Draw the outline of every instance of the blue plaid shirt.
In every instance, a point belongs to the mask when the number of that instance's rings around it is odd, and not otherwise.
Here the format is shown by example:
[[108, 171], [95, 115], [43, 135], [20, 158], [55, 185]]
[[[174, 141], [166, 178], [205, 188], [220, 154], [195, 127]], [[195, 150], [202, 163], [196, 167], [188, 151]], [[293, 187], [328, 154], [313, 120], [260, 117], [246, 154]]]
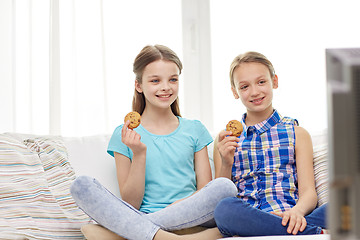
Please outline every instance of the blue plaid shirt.
[[253, 126], [246, 127], [245, 122], [246, 114], [243, 115], [242, 122], [244, 129], [240, 137], [240, 141], [235, 153], [234, 162], [232, 169], [232, 177], [234, 182], [239, 190], [238, 197], [247, 202], [254, 207], [267, 212], [276, 211], [284, 211], [291, 208], [295, 205], [298, 198], [297, 179], [295, 157], [295, 136], [294, 125], [298, 125], [297, 120], [286, 117], [282, 117], [275, 109], [273, 114], [266, 120]]

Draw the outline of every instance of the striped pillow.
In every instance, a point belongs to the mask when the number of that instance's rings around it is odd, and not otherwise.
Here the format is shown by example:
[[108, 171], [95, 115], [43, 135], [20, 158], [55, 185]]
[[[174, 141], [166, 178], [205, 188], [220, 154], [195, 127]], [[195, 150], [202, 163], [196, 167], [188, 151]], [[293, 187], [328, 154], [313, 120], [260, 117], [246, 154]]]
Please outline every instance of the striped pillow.
[[61, 139], [56, 137], [43, 137], [43, 136], [22, 141], [21, 135], [11, 134], [0, 134], [0, 141], [0, 239], [85, 239], [80, 230], [81, 226], [91, 222], [90, 218], [79, 209], [72, 198], [69, 189], [70, 185], [75, 178], [74, 172], [68, 161], [66, 149]]
[[328, 184], [329, 179], [328, 178], [329, 174], [328, 173], [328, 151], [327, 144], [319, 144], [314, 147], [313, 159], [314, 163], [314, 171], [316, 191], [318, 195], [318, 206], [320, 206], [328, 202], [329, 189]]

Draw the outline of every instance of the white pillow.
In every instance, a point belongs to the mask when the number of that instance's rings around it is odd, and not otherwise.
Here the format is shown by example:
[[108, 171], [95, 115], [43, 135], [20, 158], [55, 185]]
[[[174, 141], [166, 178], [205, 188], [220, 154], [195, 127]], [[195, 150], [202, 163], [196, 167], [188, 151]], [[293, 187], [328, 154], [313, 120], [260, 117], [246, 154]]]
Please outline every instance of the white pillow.
[[68, 151], [69, 157], [70, 162], [75, 171], [76, 176], [84, 175], [96, 178], [101, 184], [118, 197], [120, 197], [120, 193], [117, 178], [116, 172], [115, 159], [107, 153], [107, 148], [111, 135], [95, 135], [97, 136], [77, 137], [71, 137], [63, 138], [66, 147]]

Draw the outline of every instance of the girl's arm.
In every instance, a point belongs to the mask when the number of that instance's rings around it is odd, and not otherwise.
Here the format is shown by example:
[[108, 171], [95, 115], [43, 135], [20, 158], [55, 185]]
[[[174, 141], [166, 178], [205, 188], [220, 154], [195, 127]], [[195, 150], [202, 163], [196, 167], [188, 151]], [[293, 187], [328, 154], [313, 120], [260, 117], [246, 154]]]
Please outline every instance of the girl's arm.
[[130, 148], [133, 152], [133, 156], [132, 161], [127, 157], [121, 154], [115, 152], [114, 154], [116, 163], [117, 175], [118, 182], [120, 190], [121, 198], [125, 201], [130, 204], [137, 209], [139, 209], [141, 205], [144, 193], [145, 185], [145, 176], [146, 154], [146, 145], [140, 141], [140, 135], [132, 130], [128, 129], [129, 121], [127, 121], [124, 125], [122, 129], [122, 142]]
[[298, 180], [299, 199], [295, 207], [301, 209], [304, 216], [308, 214], [313, 210], [314, 210], [317, 204], [317, 195], [315, 187], [315, 181], [313, 163], [313, 147], [311, 137], [309, 133], [305, 129], [301, 127], [295, 127], [296, 141], [295, 151], [296, 155], [296, 160]]
[[303, 231], [305, 228], [307, 223], [304, 217], [312, 211], [316, 207], [317, 201], [317, 194], [315, 188], [315, 182], [313, 166], [313, 148], [310, 134], [302, 127], [295, 126], [296, 144], [295, 143], [296, 164], [297, 168], [298, 182], [299, 198], [297, 204], [290, 210], [282, 213], [281, 215], [283, 219], [282, 223], [284, 226], [289, 223], [287, 231], [288, 233], [297, 234], [298, 231]]
[[197, 190], [199, 190], [212, 180], [211, 168], [210, 166], [207, 147], [206, 145], [204, 148], [199, 151], [195, 153], [194, 160], [194, 164], [195, 172], [196, 176]]
[[214, 146], [214, 150], [213, 154], [215, 170], [215, 178], [221, 177], [225, 177], [231, 179], [231, 175], [232, 167], [234, 160], [234, 156], [236, 148], [238, 144], [239, 139], [237, 137], [231, 136], [231, 132], [222, 130], [218, 135], [215, 140]]

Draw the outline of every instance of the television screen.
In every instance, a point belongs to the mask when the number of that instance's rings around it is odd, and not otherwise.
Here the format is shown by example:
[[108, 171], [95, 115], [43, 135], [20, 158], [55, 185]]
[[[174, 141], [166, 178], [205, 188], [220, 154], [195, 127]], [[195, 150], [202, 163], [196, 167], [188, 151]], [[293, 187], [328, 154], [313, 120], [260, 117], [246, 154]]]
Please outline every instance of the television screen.
[[326, 49], [326, 65], [327, 79], [328, 101], [328, 122], [329, 129], [328, 134], [329, 146], [329, 185], [330, 189], [328, 221], [330, 226], [331, 239], [339, 240], [350, 239], [360, 239], [360, 125], [360, 48], [348, 48], [346, 49]]

